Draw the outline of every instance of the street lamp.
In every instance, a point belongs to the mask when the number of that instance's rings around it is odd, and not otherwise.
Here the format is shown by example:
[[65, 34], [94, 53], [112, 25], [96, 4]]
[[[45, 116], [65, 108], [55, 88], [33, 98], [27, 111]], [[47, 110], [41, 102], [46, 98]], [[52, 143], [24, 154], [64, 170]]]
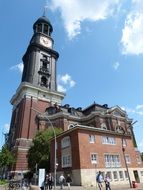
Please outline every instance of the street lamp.
[[[57, 159], [56, 151], [56, 147], [57, 143], [56, 134], [54, 127], [52, 123], [48, 117], [47, 115], [46, 118], [49, 122], [54, 134], [54, 189], [56, 189], [56, 172], [57, 166], [56, 157]], [[33, 108], [31, 108], [32, 110], [40, 114], [42, 114], [44, 113], [40, 112], [37, 110]]]
[[122, 141], [122, 150], [124, 159], [125, 165], [127, 171], [129, 182], [130, 188], [132, 188], [131, 180], [130, 177], [127, 163], [125, 155], [125, 151], [124, 142], [123, 143], [124, 138], [123, 138], [125, 134], [125, 132], [123, 132]]

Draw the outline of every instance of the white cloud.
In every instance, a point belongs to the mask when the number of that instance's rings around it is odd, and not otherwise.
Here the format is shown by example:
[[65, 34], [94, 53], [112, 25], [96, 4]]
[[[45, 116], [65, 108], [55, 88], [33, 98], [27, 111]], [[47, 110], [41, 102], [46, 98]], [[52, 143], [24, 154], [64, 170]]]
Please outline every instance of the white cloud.
[[135, 110], [131, 108], [121, 106], [121, 110], [122, 109], [128, 113], [135, 113]]
[[143, 149], [143, 141], [141, 141], [138, 145], [139, 149]]
[[136, 107], [137, 111], [139, 109], [143, 109], [143, 105], [137, 105]]
[[64, 74], [66, 75], [61, 75], [63, 76], [59, 75], [58, 78], [58, 90], [61, 92], [66, 92], [67, 90], [68, 89], [74, 87], [76, 83], [71, 77], [69, 74]]
[[80, 34], [81, 30], [81, 22], [85, 20], [93, 21], [94, 22], [96, 21], [105, 19], [111, 16], [116, 12], [118, 11], [118, 7], [120, 7], [120, 4], [121, 0], [101, 0], [103, 1], [95, 0], [85, 0], [87, 1], [81, 0], [51, 0], [51, 9], [54, 10], [59, 9], [61, 13], [61, 16], [63, 20], [64, 24], [64, 26], [68, 34], [69, 39], [71, 39]]
[[122, 53], [125, 54], [133, 54], [138, 55], [143, 53], [143, 17], [143, 4], [142, 0], [132, 0], [132, 9], [128, 14], [126, 18], [124, 27], [122, 31], [122, 36], [121, 40], [122, 48]]
[[20, 64], [15, 65], [10, 68], [12, 70], [18, 70], [21, 74], [23, 71], [23, 63], [18, 63]]
[[64, 83], [62, 84], [69, 84], [70, 88], [71, 87], [75, 86], [75, 81], [72, 80], [70, 75], [66, 74], [60, 77], [60, 81]]
[[58, 84], [58, 91], [61, 92], [66, 92], [66, 87], [65, 89], [62, 85]]
[[113, 65], [113, 68], [116, 70], [119, 68], [120, 64], [119, 62], [115, 62]]
[[136, 109], [136, 111], [139, 115], [143, 115], [143, 105], [137, 105], [135, 109]]
[[7, 133], [9, 131], [10, 125], [11, 124], [6, 123], [5, 125], [4, 123], [3, 132], [3, 133]]
[[123, 107], [121, 108], [126, 111], [128, 113], [136, 114], [141, 115], [143, 115], [143, 105], [138, 105], [134, 108], [129, 108], [125, 107], [127, 108]]

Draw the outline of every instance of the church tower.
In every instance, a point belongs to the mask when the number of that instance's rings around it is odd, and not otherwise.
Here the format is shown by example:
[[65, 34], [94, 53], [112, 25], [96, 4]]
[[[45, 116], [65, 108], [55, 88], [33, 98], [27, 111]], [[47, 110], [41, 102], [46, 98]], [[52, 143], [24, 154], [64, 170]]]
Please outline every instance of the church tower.
[[33, 138], [38, 130], [35, 119], [38, 112], [43, 113], [45, 112], [46, 108], [54, 104], [61, 105], [61, 102], [64, 97], [63, 93], [57, 91], [56, 74], [56, 62], [59, 56], [58, 52], [53, 49], [54, 41], [51, 36], [53, 28], [48, 18], [44, 16], [42, 16], [34, 23], [33, 27], [34, 33], [31, 39], [26, 52], [23, 57], [23, 62], [24, 66], [21, 83], [12, 99], [11, 98], [11, 103], [13, 106], [12, 116], [8, 141], [8, 143], [16, 158], [16, 163], [13, 169], [15, 171], [23, 171], [27, 170], [27, 160], [26, 158], [27, 152], [31, 144]]

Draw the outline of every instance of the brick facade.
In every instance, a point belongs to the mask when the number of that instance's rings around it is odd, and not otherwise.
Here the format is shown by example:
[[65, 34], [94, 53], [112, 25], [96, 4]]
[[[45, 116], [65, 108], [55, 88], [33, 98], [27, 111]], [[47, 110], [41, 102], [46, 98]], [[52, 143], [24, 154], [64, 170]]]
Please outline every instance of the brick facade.
[[[103, 172], [103, 175], [108, 172], [111, 176], [112, 183], [116, 184], [121, 183], [129, 183], [128, 178], [126, 173], [127, 169], [125, 163], [123, 152], [123, 147], [125, 155], [130, 160], [127, 164], [129, 171], [130, 180], [132, 181], [143, 182], [143, 163], [141, 160], [140, 153], [136, 146], [135, 139], [133, 139], [132, 122], [127, 116], [125, 112], [118, 107], [112, 108], [105, 108], [101, 106], [94, 104], [95, 110], [90, 109], [81, 111], [80, 116], [75, 118], [75, 114], [71, 115], [71, 112], [68, 117], [66, 111], [61, 108], [63, 116], [65, 111], [66, 118], [68, 118], [65, 123], [68, 123], [67, 128], [61, 135], [57, 136], [57, 163], [58, 161], [57, 176], [62, 172], [66, 176], [69, 172], [73, 179], [73, 183], [76, 185], [83, 185], [85, 186], [96, 185], [95, 180], [95, 175], [99, 170]], [[114, 166], [112, 163], [106, 164], [105, 159], [106, 155], [114, 156], [118, 157], [119, 161], [115, 161]], [[66, 154], [71, 156], [71, 165], [63, 166], [63, 154], [64, 156], [66, 151]], [[62, 148], [62, 142], [67, 136], [70, 140], [70, 145], [71, 147], [69, 152], [67, 151], [67, 147]], [[51, 150], [51, 168], [54, 172], [54, 151], [54, 141], [52, 141]], [[91, 154], [96, 154], [97, 158], [97, 162], [92, 164], [91, 158]], [[90, 143], [88, 138], [91, 136], [95, 137], [94, 142]], [[57, 114], [53, 114], [50, 118], [60, 117], [59, 111]], [[100, 112], [96, 113], [96, 112], [100, 107]], [[93, 123], [90, 127], [87, 123]], [[111, 137], [112, 143], [108, 142]], [[124, 139], [125, 145], [122, 144]], [[103, 141], [107, 139], [107, 143]], [[74, 118], [71, 119], [72, 115]], [[77, 111], [75, 108], [75, 112]]]

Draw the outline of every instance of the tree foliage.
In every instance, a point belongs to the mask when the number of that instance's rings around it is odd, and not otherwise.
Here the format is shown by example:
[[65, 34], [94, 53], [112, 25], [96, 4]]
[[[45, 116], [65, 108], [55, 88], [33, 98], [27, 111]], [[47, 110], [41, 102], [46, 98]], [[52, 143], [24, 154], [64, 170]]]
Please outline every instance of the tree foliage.
[[142, 162], [143, 160], [143, 153], [142, 151], [141, 156]]
[[[27, 159], [28, 157], [28, 166], [31, 171], [35, 171], [36, 169], [36, 167], [41, 168], [46, 168], [48, 171], [49, 167], [50, 149], [50, 143], [49, 139], [50, 139], [55, 136], [54, 135], [53, 130], [49, 128], [43, 131], [37, 133], [37, 134], [33, 140], [33, 144], [30, 148], [28, 152]], [[62, 132], [60, 131], [62, 130], [57, 129], [55, 129], [55, 131], [56, 135]]]
[[14, 156], [8, 148], [7, 145], [5, 145], [1, 148], [3, 149], [0, 151], [0, 167], [8, 167], [12, 166], [15, 162], [15, 160]]

